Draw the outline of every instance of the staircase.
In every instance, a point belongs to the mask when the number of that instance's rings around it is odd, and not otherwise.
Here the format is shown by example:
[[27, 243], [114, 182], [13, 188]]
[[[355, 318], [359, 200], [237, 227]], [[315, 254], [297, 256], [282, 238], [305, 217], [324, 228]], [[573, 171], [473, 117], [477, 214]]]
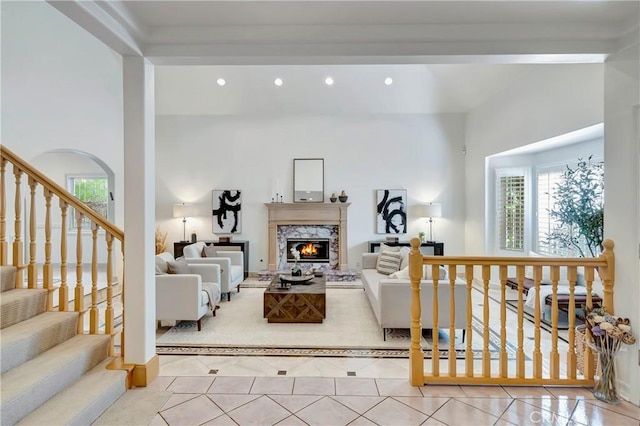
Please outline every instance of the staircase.
[[108, 356], [111, 336], [103, 334], [78, 334], [80, 313], [76, 312], [46, 312], [47, 290], [42, 288], [15, 288], [17, 268], [13, 266], [0, 266], [1, 281], [0, 308], [0, 380], [1, 386], [0, 425], [48, 425], [67, 424], [90, 425], [96, 418], [126, 392], [127, 371], [106, 369], [113, 358]]

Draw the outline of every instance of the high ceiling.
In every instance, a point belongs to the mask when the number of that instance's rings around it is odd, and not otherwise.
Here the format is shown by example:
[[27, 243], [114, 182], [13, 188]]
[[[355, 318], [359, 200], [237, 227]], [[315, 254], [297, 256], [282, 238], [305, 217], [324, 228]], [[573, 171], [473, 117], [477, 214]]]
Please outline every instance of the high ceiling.
[[143, 54], [157, 64], [367, 64], [448, 63], [587, 62], [602, 61], [606, 55], [618, 50], [629, 42], [630, 30], [638, 26], [638, 2], [631, 1], [310, 1], [67, 1], [50, 0], [51, 4], [119, 52], [125, 54]]
[[[122, 55], [143, 55], [156, 65], [157, 113], [167, 114], [312, 113], [426, 113], [470, 111], [509, 85], [526, 83], [531, 71], [544, 64], [601, 64], [608, 55], [633, 43], [639, 20], [639, 3], [635, 1], [166, 1], [138, 1], [48, 0], [52, 5]], [[321, 82], [330, 74], [337, 83], [329, 89]], [[277, 76], [284, 79], [283, 86], [276, 89], [272, 82]], [[381, 84], [387, 75], [395, 79], [392, 87]], [[228, 82], [222, 89], [214, 83], [219, 76]]]

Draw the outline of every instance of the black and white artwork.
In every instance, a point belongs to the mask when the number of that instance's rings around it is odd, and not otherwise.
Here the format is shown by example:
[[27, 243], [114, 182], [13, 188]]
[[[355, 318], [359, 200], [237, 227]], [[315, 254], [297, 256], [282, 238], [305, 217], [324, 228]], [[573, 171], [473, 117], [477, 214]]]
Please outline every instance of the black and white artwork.
[[376, 232], [380, 234], [405, 234], [407, 231], [407, 195], [406, 190], [398, 189], [396, 190], [377, 190], [376, 207]]
[[241, 190], [212, 190], [213, 208], [212, 212], [213, 216], [213, 233], [218, 234], [233, 234], [240, 233], [242, 229], [241, 206]]

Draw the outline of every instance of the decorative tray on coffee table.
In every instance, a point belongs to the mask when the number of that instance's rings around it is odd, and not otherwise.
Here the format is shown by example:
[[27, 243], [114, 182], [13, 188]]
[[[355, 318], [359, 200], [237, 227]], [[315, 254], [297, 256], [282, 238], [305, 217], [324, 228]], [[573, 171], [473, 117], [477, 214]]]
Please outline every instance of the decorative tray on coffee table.
[[281, 275], [279, 280], [283, 283], [298, 284], [310, 284], [310, 281], [315, 277], [312, 275], [299, 276], [285, 275]]

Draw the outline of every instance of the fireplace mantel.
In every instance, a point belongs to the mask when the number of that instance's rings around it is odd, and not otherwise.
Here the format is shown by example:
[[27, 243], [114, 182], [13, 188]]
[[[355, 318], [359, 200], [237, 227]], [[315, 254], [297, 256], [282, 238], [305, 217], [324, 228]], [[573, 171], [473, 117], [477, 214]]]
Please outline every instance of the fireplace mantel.
[[277, 227], [284, 225], [334, 225], [338, 226], [339, 258], [339, 270], [348, 270], [347, 253], [347, 208], [352, 203], [264, 203], [268, 210], [268, 236], [269, 240], [268, 245], [268, 266], [271, 271], [276, 270], [277, 254]]

